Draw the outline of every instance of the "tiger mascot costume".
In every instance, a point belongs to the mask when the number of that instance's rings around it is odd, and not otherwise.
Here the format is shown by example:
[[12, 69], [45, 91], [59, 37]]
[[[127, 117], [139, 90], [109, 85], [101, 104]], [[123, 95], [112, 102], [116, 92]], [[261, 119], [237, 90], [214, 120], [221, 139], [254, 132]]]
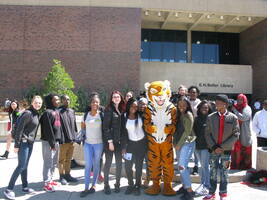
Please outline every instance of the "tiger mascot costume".
[[171, 184], [174, 174], [173, 159], [173, 152], [172, 137], [175, 131], [176, 127], [176, 108], [169, 100], [171, 96], [170, 83], [169, 81], [153, 81], [155, 82], [145, 84], [145, 88], [147, 92], [147, 97], [149, 102], [144, 115], [144, 128], [147, 133], [148, 145], [148, 167], [150, 175], [150, 179], [153, 181], [153, 185], [144, 191], [151, 195], [155, 195], [159, 194], [161, 190], [160, 185], [160, 181], [163, 176], [164, 185], [163, 194], [169, 196], [177, 194], [173, 189]]

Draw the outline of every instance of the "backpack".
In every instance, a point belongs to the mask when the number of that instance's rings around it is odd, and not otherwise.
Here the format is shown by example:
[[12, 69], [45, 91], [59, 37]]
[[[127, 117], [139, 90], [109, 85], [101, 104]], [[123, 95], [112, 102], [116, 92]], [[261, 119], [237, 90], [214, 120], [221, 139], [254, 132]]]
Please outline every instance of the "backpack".
[[19, 122], [20, 124], [20, 121], [25, 112], [25, 111], [19, 115], [15, 123], [15, 125], [14, 123], [12, 127], [11, 134], [12, 138], [15, 139], [16, 138], [16, 134], [17, 130], [16, 132]]

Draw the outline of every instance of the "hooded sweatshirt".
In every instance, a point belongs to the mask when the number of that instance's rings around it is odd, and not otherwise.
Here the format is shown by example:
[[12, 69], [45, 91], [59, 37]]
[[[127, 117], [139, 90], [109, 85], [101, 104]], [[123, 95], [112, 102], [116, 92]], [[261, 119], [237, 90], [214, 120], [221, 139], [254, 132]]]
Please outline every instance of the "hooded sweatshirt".
[[45, 99], [46, 109], [42, 115], [40, 119], [41, 129], [41, 140], [48, 141], [49, 143], [51, 148], [53, 148], [55, 147], [55, 143], [58, 142], [61, 144], [64, 143], [64, 136], [62, 131], [61, 126], [60, 116], [58, 108], [54, 107], [52, 103], [52, 98], [56, 95], [51, 95], [51, 94], [45, 97]]

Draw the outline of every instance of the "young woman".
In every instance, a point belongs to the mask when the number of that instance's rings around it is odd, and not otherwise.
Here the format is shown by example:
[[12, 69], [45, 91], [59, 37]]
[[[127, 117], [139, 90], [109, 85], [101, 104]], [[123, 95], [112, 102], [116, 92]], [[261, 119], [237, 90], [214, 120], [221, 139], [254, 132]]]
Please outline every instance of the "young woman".
[[207, 195], [209, 191], [210, 183], [209, 162], [210, 154], [208, 150], [208, 146], [205, 137], [205, 131], [207, 119], [207, 117], [211, 112], [211, 107], [208, 101], [204, 100], [198, 105], [197, 116], [195, 119], [193, 128], [197, 138], [196, 139], [196, 151], [195, 151], [199, 161], [200, 161], [201, 167], [200, 173], [201, 179], [201, 184], [195, 191], [196, 194], [202, 196]]
[[109, 176], [111, 164], [112, 162], [113, 154], [115, 154], [116, 166], [116, 177], [115, 192], [118, 193], [120, 192], [120, 183], [122, 164], [122, 153], [121, 142], [122, 138], [121, 129], [121, 116], [124, 111], [125, 105], [122, 95], [119, 91], [113, 91], [110, 98], [110, 102], [106, 109], [104, 113], [104, 119], [103, 123], [104, 139], [105, 163], [104, 170], [104, 190], [105, 194], [111, 194], [109, 183]]
[[188, 168], [188, 164], [191, 157], [194, 152], [195, 148], [195, 143], [196, 137], [193, 128], [194, 119], [191, 107], [189, 100], [185, 97], [182, 97], [178, 100], [177, 105], [178, 109], [177, 110], [177, 123], [182, 123], [183, 129], [181, 136], [174, 135], [181, 138], [177, 139], [173, 139], [178, 142], [175, 144], [176, 154], [178, 161], [178, 168], [180, 172], [181, 176], [181, 181], [183, 185], [177, 192], [178, 195], [183, 194], [183, 195], [182, 199], [186, 200], [190, 200], [193, 199], [194, 193], [191, 186], [191, 182], [190, 173]]
[[130, 98], [134, 97], [134, 92], [132, 91], [128, 91], [125, 96], [125, 103], [127, 103]]
[[29, 160], [31, 156], [34, 141], [36, 136], [37, 130], [39, 123], [39, 115], [37, 111], [41, 108], [42, 104], [42, 98], [39, 96], [34, 96], [31, 103], [31, 107], [25, 111], [20, 118], [20, 121], [16, 128], [15, 146], [14, 150], [18, 155], [18, 165], [11, 177], [9, 184], [7, 188], [4, 192], [5, 197], [9, 199], [15, 199], [15, 194], [13, 191], [16, 181], [19, 175], [21, 175], [22, 183], [22, 191], [25, 193], [32, 193], [35, 191], [28, 187], [27, 175], [27, 171]]
[[[84, 197], [91, 193], [95, 193], [95, 187], [100, 170], [100, 161], [102, 156], [103, 148], [103, 138], [102, 123], [104, 116], [104, 114], [100, 108], [100, 96], [96, 93], [90, 94], [89, 103], [89, 107], [87, 111], [84, 116], [84, 120], [82, 123], [82, 128], [85, 129], [84, 153], [85, 165], [85, 190], [81, 192], [80, 197]], [[93, 179], [91, 182], [90, 175], [93, 167]], [[90, 182], [91, 184], [90, 190], [89, 188]]]
[[7, 159], [9, 154], [11, 144], [12, 140], [12, 134], [11, 136], [12, 128], [13, 130], [15, 124], [18, 117], [21, 113], [19, 110], [19, 105], [18, 101], [14, 100], [10, 103], [8, 110], [9, 119], [10, 121], [8, 123], [8, 127], [7, 129], [8, 133], [6, 141], [6, 149], [5, 153], [1, 156], [0, 155], [1, 159]]
[[248, 104], [247, 97], [243, 94], [239, 94], [237, 98], [237, 102], [232, 108], [232, 112], [238, 117], [240, 128], [240, 136], [235, 145], [231, 155], [232, 160], [231, 165], [231, 169], [235, 169], [244, 170], [250, 169], [252, 166], [252, 137], [251, 128], [252, 114], [252, 110]]
[[[122, 133], [123, 137], [122, 146], [122, 150], [125, 161], [125, 168], [128, 181], [128, 186], [124, 194], [129, 194], [133, 193], [138, 196], [140, 193], [141, 181], [143, 161], [145, 156], [146, 150], [146, 146], [147, 144], [145, 134], [143, 127], [143, 122], [141, 117], [138, 112], [138, 103], [136, 99], [130, 98], [126, 105], [126, 113], [123, 114], [122, 119]], [[133, 176], [133, 164], [135, 164], [135, 170], [136, 168], [135, 176], [136, 180], [134, 185]]]

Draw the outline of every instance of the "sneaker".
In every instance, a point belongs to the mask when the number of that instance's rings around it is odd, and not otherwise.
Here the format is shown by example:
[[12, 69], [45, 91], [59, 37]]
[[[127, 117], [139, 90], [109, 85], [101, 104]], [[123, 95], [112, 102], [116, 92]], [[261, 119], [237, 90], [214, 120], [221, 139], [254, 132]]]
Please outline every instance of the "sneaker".
[[45, 191], [50, 193], [51, 192], [55, 192], [55, 190], [52, 184], [50, 183], [49, 183], [45, 184], [45, 186], [43, 188]]
[[80, 193], [80, 197], [82, 198], [87, 196], [89, 194], [89, 190], [87, 189], [85, 190]]
[[77, 179], [73, 177], [69, 174], [65, 174], [64, 178], [65, 178], [67, 182], [78, 182], [78, 179]]
[[200, 193], [200, 190], [201, 192], [204, 186], [202, 183], [201, 186], [200, 184], [198, 188], [197, 186], [197, 189], [195, 191], [197, 194]]
[[120, 185], [118, 184], [114, 184], [114, 191], [115, 193], [119, 193], [120, 191]]
[[100, 174], [98, 177], [98, 181], [101, 183], [105, 182], [104, 181], [104, 177]]
[[220, 200], [227, 200], [227, 193], [220, 193]]
[[15, 194], [12, 190], [6, 189], [7, 190], [3, 190], [5, 191], [3, 192], [5, 197], [8, 199], [13, 200], [15, 200]]
[[69, 183], [67, 181], [64, 177], [64, 175], [60, 175], [60, 181], [61, 185], [67, 185]]
[[149, 187], [149, 183], [150, 181], [146, 179], [147, 180], [144, 180], [142, 187], [146, 189], [147, 188]]
[[104, 188], [104, 193], [108, 195], [110, 195], [111, 194], [111, 190], [109, 185], [105, 185]]
[[95, 193], [95, 188], [93, 187], [92, 186], [89, 190], [89, 192], [90, 194]]
[[209, 189], [204, 186], [198, 189], [200, 190], [196, 191], [194, 192], [199, 196], [205, 196], [209, 194]]
[[140, 188], [139, 186], [135, 186], [134, 189], [133, 194], [136, 196], [140, 196], [141, 193]]
[[215, 200], [216, 199], [216, 195], [214, 194], [210, 194], [206, 195], [203, 199], [204, 200]]
[[186, 191], [183, 187], [182, 185], [181, 189], [180, 187], [178, 191], [176, 191], [176, 195], [180, 195], [185, 193]]
[[59, 186], [59, 183], [55, 181], [51, 181], [50, 184], [52, 186]]
[[35, 192], [35, 190], [31, 188], [26, 187], [22, 189], [22, 192], [26, 194], [34, 194]]
[[182, 195], [181, 200], [194, 200], [195, 193], [193, 191], [191, 192], [186, 191], [185, 193], [184, 191], [183, 197]]
[[130, 195], [129, 194], [133, 193], [134, 189], [134, 186], [128, 186], [125, 192], [126, 195]]

